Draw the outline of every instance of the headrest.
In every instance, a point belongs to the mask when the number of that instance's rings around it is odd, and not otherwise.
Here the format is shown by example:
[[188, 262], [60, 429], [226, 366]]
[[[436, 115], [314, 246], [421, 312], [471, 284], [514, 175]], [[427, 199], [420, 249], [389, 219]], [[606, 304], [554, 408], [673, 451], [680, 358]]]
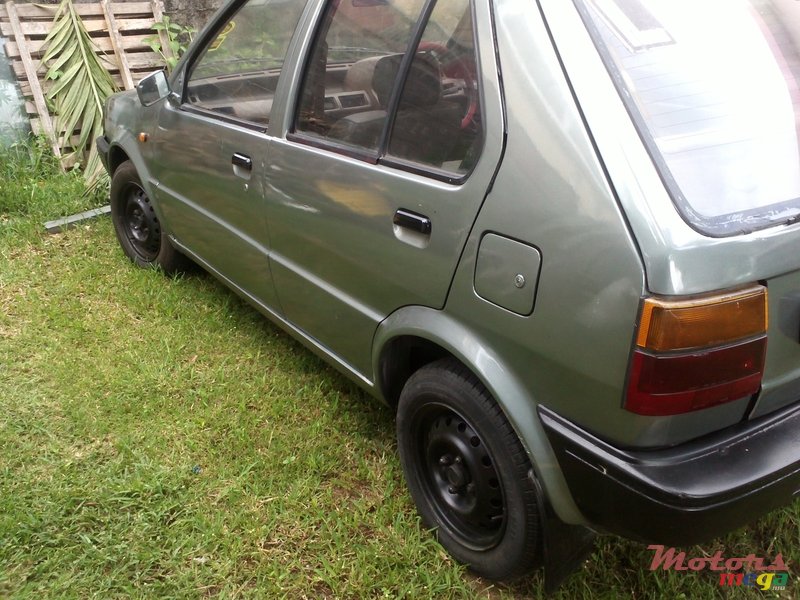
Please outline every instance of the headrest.
[[[435, 105], [439, 102], [442, 93], [440, 68], [437, 60], [431, 54], [422, 52], [415, 55], [406, 81], [402, 98], [403, 107], [426, 107]], [[372, 86], [380, 103], [384, 107], [388, 104], [394, 83], [403, 55], [398, 54], [381, 57], [374, 66]]]
[[378, 61], [385, 57], [381, 56], [374, 56], [368, 58], [362, 59], [354, 63], [348, 70], [345, 76], [344, 85], [345, 90], [356, 91], [366, 91], [372, 89], [373, 78], [375, 67]]

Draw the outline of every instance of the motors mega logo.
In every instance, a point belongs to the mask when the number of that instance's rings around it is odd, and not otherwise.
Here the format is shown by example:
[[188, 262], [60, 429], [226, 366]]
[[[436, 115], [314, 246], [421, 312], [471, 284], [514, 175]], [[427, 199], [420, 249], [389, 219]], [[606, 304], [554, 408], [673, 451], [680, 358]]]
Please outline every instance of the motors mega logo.
[[651, 545], [647, 547], [655, 553], [650, 568], [651, 572], [657, 569], [683, 571], [700, 571], [707, 570], [719, 572], [719, 585], [725, 587], [757, 587], [764, 591], [785, 589], [789, 582], [788, 568], [780, 553], [771, 563], [767, 564], [767, 559], [756, 557], [753, 553], [743, 558], [724, 558], [721, 550], [711, 556], [690, 558], [687, 560], [685, 552], [679, 552], [675, 549], [659, 545]]

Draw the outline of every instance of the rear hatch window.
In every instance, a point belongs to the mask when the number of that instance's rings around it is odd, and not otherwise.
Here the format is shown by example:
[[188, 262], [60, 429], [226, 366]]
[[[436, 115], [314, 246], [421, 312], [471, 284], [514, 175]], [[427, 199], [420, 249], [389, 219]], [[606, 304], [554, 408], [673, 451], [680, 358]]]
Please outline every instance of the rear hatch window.
[[797, 0], [575, 0], [679, 211], [693, 228], [714, 237], [735, 235], [778, 224], [800, 220], [800, 4]]

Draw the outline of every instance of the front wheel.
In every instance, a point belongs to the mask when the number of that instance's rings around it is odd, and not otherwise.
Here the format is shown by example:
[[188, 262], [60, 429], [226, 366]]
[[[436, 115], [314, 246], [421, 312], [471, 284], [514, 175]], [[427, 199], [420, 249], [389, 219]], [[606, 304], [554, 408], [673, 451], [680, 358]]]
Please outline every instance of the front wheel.
[[453, 557], [479, 575], [496, 580], [510, 580], [530, 572], [538, 561], [539, 535], [539, 510], [534, 482], [530, 478], [530, 463], [519, 439], [491, 395], [470, 371], [453, 359], [445, 359], [423, 367], [409, 378], [401, 394], [398, 410], [397, 423], [399, 454], [409, 489], [425, 525], [434, 530], [439, 541]]
[[127, 160], [117, 168], [112, 177], [110, 193], [111, 216], [118, 240], [124, 252], [129, 259], [140, 267], [161, 268], [167, 275], [186, 270], [192, 263], [174, 248], [162, 228], [154, 207], [144, 188], [132, 162]]

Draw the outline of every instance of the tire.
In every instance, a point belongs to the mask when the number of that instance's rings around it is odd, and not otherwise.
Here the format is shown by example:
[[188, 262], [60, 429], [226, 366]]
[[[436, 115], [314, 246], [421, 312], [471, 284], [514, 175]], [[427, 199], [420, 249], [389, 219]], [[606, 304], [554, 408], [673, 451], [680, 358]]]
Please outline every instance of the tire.
[[458, 361], [447, 358], [422, 367], [410, 377], [402, 391], [398, 407], [397, 426], [399, 454], [409, 489], [425, 526], [432, 529], [442, 545], [457, 561], [466, 565], [476, 574], [494, 580], [509, 581], [531, 572], [538, 562], [540, 545], [539, 510], [535, 485], [529, 477], [531, 467], [524, 448], [498, 405], [478, 379]]
[[126, 256], [135, 264], [143, 268], [158, 268], [168, 275], [186, 271], [191, 265], [191, 261], [175, 249], [162, 229], [154, 208], [131, 161], [126, 161], [117, 168], [112, 177], [110, 192], [110, 203], [112, 220], [117, 238]]

